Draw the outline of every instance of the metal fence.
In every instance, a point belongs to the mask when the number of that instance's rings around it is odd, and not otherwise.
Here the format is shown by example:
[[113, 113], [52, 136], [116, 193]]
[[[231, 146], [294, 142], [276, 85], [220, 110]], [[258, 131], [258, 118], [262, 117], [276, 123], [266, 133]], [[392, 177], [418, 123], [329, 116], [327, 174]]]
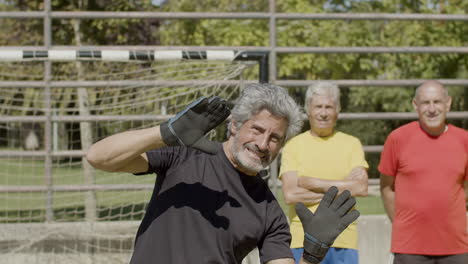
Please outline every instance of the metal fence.
[[[283, 86], [298, 87], [304, 87], [314, 83], [314, 80], [277, 80], [277, 58], [279, 54], [306, 53], [318, 54], [347, 53], [383, 54], [385, 53], [468, 54], [468, 47], [297, 47], [277, 47], [277, 21], [282, 20], [390, 20], [441, 21], [459, 21], [468, 23], [468, 15], [460, 14], [399, 14], [377, 13], [318, 13], [314, 14], [300, 13], [276, 13], [276, 0], [269, 0], [269, 12], [253, 12], [237, 13], [175, 12], [171, 13], [159, 12], [75, 12], [53, 11], [51, 7], [51, 0], [44, 0], [44, 11], [12, 12], [0, 12], [0, 18], [19, 19], [43, 19], [43, 46], [16, 46], [0, 47], [0, 51], [23, 50], [37, 51], [54, 50], [176, 50], [192, 51], [213, 50], [230, 50], [263, 51], [269, 53], [269, 82]], [[68, 19], [110, 19], [108, 18], [137, 19], [147, 19], [151, 18], [166, 19], [257, 19], [269, 21], [269, 46], [264, 46], [168, 46], [59, 46], [52, 43], [51, 25], [53, 20]], [[52, 61], [45, 61], [45, 71], [43, 81], [36, 81], [0, 82], [0, 87], [8, 87], [14, 89], [20, 87], [43, 87], [45, 91], [45, 103], [50, 102], [51, 87], [57, 86], [64, 87], [79, 87], [109, 85], [98, 81], [70, 81], [54, 82], [50, 81]], [[142, 189], [151, 188], [151, 186], [105, 186], [91, 185], [69, 186], [53, 186], [49, 181], [46, 187], [18, 187], [0, 186], [0, 192], [45, 191], [51, 192], [58, 191], [90, 191], [101, 190]], [[84, 155], [84, 151], [69, 151], [53, 152], [51, 138], [45, 136], [45, 147], [43, 151], [0, 152], [0, 156], [40, 156], [45, 157], [46, 168], [45, 175], [51, 175], [51, 166], [53, 157], [62, 156], [73, 156], [80, 157]], [[371, 86], [375, 87], [392, 86], [415, 86], [424, 81], [419, 79], [407, 79], [405, 80], [333, 80], [340, 86]], [[416, 113], [340, 113], [340, 119], [364, 120], [401, 119], [416, 119]], [[65, 117], [53, 116], [49, 113], [41, 118], [24, 116], [20, 117], [0, 117], [0, 122], [45, 122], [45, 135], [51, 135], [52, 123], [65, 121]], [[86, 121], [109, 120], [113, 118], [139, 118], [138, 116], [130, 117], [93, 116], [83, 117], [76, 116], [74, 121]], [[440, 82], [448, 86], [468, 86], [468, 79], [441, 79]], [[450, 119], [468, 119], [468, 111], [448, 113]], [[364, 146], [365, 152], [381, 152], [382, 146]], [[66, 121], [70, 121], [70, 117], [66, 117]]]

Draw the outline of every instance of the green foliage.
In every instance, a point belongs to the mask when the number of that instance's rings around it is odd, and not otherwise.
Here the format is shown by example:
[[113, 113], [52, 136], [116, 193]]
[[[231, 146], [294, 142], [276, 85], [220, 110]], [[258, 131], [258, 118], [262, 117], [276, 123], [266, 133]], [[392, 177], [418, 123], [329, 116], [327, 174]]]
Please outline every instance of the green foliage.
[[[468, 46], [468, 28], [465, 21], [360, 20], [291, 20], [285, 19], [276, 21], [277, 46], [306, 47], [390, 47], [443, 46], [464, 47]], [[80, 27], [83, 45], [165, 45], [169, 46], [186, 45], [209, 46], [254, 46], [263, 47], [269, 45], [269, 21], [265, 19], [226, 20], [222, 19], [169, 19], [151, 18], [147, 19], [123, 19], [81, 20]], [[468, 56], [464, 54], [425, 54], [411, 53], [389, 54], [298, 54], [278, 54], [278, 79], [304, 79], [308, 80], [363, 79], [367, 80], [468, 78]], [[276, 0], [276, 11], [287, 13], [405, 13], [438, 14], [466, 14], [468, 10], [468, 0], [370, 0], [360, 1], [338, 0]], [[150, 1], [52, 0], [53, 10], [120, 11], [205, 12], [269, 12], [268, 1], [260, 0], [168, 0], [161, 6], [153, 6]], [[415, 87], [342, 87], [342, 112], [412, 112], [411, 101]], [[38, 20], [27, 20], [15, 21], [3, 18], [0, 45], [42, 45], [42, 22]], [[339, 121], [339, 129], [359, 137], [364, 144], [382, 144], [390, 131], [409, 120], [397, 121]], [[77, 40], [69, 19], [58, 20], [53, 19], [53, 44], [74, 45]], [[41, 1], [1, 1], [0, 10], [42, 10]], [[468, 92], [466, 87], [450, 87], [450, 93], [453, 97], [452, 111], [468, 110], [466, 100]], [[291, 92], [301, 102], [305, 88], [291, 88]], [[456, 124], [467, 127], [468, 121], [457, 121]]]

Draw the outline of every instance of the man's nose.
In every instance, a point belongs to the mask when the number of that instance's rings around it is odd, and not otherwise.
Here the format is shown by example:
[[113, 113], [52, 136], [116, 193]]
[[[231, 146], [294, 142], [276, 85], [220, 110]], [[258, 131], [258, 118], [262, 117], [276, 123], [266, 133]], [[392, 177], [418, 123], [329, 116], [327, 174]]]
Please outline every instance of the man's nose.
[[260, 138], [257, 141], [257, 146], [261, 152], [262, 151], [269, 149], [268, 148], [268, 135], [266, 134], [264, 134], [258, 137]]
[[434, 112], [437, 110], [436, 107], [436, 105], [432, 102], [430, 103], [428, 108], [429, 112], [433, 113]]
[[324, 118], [328, 116], [328, 112], [325, 108], [321, 108], [319, 112], [319, 116], [322, 118]]

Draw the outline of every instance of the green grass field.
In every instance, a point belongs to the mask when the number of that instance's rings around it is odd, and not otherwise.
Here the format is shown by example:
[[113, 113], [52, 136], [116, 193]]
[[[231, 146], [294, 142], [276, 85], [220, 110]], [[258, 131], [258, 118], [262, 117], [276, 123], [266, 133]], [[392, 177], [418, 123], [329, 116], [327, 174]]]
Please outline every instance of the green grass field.
[[[150, 199], [151, 191], [100, 191], [95, 192], [98, 210], [99, 219], [112, 219], [121, 216], [120, 220], [127, 219], [132, 219], [142, 212], [146, 201]], [[46, 204], [46, 193], [42, 192], [8, 193], [0, 193], [0, 222], [15, 222], [20, 221], [31, 222], [42, 221], [44, 217]], [[0, 186], [44, 186], [46, 181], [44, 174], [45, 169], [43, 160], [26, 160], [0, 159]], [[82, 219], [84, 215], [84, 208], [86, 196], [86, 192], [53, 192], [53, 208], [56, 219], [64, 221]], [[54, 161], [52, 172], [54, 185], [74, 185], [84, 184], [83, 171], [79, 162]], [[136, 176], [126, 173], [109, 173], [95, 170], [94, 175], [96, 184], [153, 184], [156, 178], [152, 175], [142, 176]]]
[[[151, 191], [95, 191], [97, 203], [99, 219], [111, 219], [116, 220], [140, 218], [146, 202], [150, 199]], [[25, 193], [0, 193], [0, 221], [19, 221], [23, 219], [27, 222], [43, 220], [45, 212], [46, 198], [46, 193], [40, 192], [27, 192]], [[44, 177], [44, 160], [16, 160], [0, 159], [0, 186], [43, 186], [46, 181]], [[77, 220], [84, 218], [84, 206], [87, 192], [54, 192], [53, 197], [54, 216], [64, 221]], [[73, 162], [55, 161], [52, 171], [54, 185], [84, 184], [83, 172], [79, 162]], [[109, 173], [95, 170], [95, 184], [153, 184], [156, 178], [152, 175], [140, 176], [134, 176], [127, 173]], [[358, 198], [358, 208], [362, 214], [385, 214], [380, 197], [371, 197]], [[276, 196], [286, 213], [289, 208], [284, 202], [281, 190], [277, 190]]]

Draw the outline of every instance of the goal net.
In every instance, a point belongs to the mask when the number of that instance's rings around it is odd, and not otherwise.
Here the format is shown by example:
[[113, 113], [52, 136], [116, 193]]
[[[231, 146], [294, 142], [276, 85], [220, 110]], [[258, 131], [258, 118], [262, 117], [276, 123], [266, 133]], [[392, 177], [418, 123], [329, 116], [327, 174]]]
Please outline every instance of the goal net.
[[[123, 131], [154, 126], [164, 121], [200, 96], [217, 95], [228, 100], [236, 97], [246, 75], [254, 74], [251, 66], [259, 64], [235, 60], [242, 53], [202, 52], [148, 52], [144, 53], [120, 52], [23, 52], [0, 52], [0, 254], [6, 263], [128, 263], [132, 251], [135, 234], [150, 197], [155, 180], [155, 175], [135, 176], [125, 173], [107, 173], [92, 169], [83, 158], [86, 149], [93, 143], [107, 136]], [[209, 133], [211, 137], [221, 141], [225, 127]]]

